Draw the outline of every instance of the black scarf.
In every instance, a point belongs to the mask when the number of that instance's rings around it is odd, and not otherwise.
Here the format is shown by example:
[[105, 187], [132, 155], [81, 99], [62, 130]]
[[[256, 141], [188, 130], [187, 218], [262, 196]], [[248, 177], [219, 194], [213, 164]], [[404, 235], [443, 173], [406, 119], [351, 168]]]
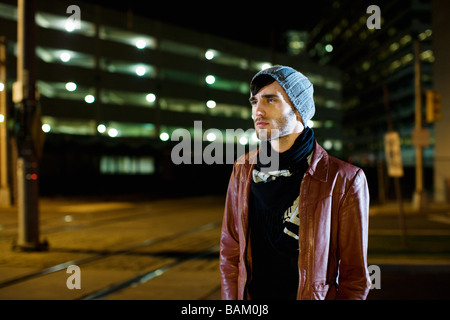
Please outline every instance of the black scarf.
[[[285, 226], [283, 222], [283, 214], [293, 203], [299, 195], [300, 191], [300, 185], [304, 174], [308, 168], [307, 156], [312, 152], [314, 145], [314, 134], [311, 128], [305, 127], [304, 131], [299, 135], [290, 149], [282, 153], [279, 153], [279, 170], [288, 169], [291, 173], [290, 177], [281, 176], [272, 181], [256, 183], [252, 181], [251, 187], [251, 191], [253, 199], [253, 223], [270, 244], [278, 251], [283, 252], [286, 250], [291, 251], [289, 244], [286, 248], [286, 241], [298, 249], [298, 244], [284, 234], [283, 230]], [[259, 171], [264, 171], [264, 167], [270, 166], [270, 164], [263, 165], [258, 157], [258, 162], [254, 168]], [[269, 147], [267, 151], [269, 158], [275, 151]]]

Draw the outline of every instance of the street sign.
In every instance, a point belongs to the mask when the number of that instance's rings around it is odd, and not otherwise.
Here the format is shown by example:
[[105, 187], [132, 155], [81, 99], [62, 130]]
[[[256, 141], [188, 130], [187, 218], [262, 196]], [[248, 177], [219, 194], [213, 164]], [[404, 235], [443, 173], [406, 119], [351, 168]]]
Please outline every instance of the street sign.
[[400, 138], [398, 132], [389, 132], [385, 134], [385, 155], [387, 164], [388, 174], [391, 177], [402, 177], [404, 173], [402, 163], [400, 143]]
[[412, 142], [414, 146], [419, 147], [426, 147], [429, 145], [430, 141], [430, 134], [429, 130], [424, 128], [419, 128], [421, 129], [414, 129], [412, 133]]

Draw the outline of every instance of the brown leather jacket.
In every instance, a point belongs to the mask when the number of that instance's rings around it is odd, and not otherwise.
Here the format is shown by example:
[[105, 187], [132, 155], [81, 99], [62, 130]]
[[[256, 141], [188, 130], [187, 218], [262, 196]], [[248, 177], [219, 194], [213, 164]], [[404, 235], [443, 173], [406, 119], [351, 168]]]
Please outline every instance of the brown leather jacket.
[[[301, 183], [299, 207], [300, 220], [299, 233], [299, 286], [297, 299], [366, 299], [371, 284], [367, 266], [369, 193], [366, 178], [361, 169], [330, 156], [316, 141], [309, 169], [307, 170]], [[248, 226], [249, 197], [253, 169], [257, 150], [245, 154], [245, 164], [242, 158], [237, 160], [233, 168], [228, 188], [220, 242], [220, 269], [222, 289], [222, 299], [250, 299], [246, 288], [247, 279], [251, 276], [252, 260]]]

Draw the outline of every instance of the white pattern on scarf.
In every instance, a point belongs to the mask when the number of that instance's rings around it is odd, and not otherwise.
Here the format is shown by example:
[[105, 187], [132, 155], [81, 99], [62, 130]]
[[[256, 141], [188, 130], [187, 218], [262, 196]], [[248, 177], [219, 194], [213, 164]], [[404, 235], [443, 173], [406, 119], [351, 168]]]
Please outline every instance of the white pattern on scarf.
[[287, 169], [274, 171], [264, 172], [259, 171], [255, 169], [253, 169], [253, 181], [256, 183], [265, 182], [269, 182], [276, 179], [278, 177], [283, 176], [287, 177], [291, 176], [291, 172]]

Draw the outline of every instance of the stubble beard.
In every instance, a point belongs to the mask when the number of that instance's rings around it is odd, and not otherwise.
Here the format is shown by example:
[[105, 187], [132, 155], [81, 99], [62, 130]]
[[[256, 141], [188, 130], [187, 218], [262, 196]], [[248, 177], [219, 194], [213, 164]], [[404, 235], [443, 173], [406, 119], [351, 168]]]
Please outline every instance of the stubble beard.
[[[281, 117], [275, 120], [275, 128], [271, 129], [255, 128], [257, 137], [260, 141], [270, 141], [281, 138], [286, 135], [290, 134], [294, 125], [294, 121], [289, 119], [296, 119], [296, 113], [292, 110], [286, 117]], [[265, 121], [264, 117], [260, 117], [255, 119], [255, 123], [258, 121]]]

